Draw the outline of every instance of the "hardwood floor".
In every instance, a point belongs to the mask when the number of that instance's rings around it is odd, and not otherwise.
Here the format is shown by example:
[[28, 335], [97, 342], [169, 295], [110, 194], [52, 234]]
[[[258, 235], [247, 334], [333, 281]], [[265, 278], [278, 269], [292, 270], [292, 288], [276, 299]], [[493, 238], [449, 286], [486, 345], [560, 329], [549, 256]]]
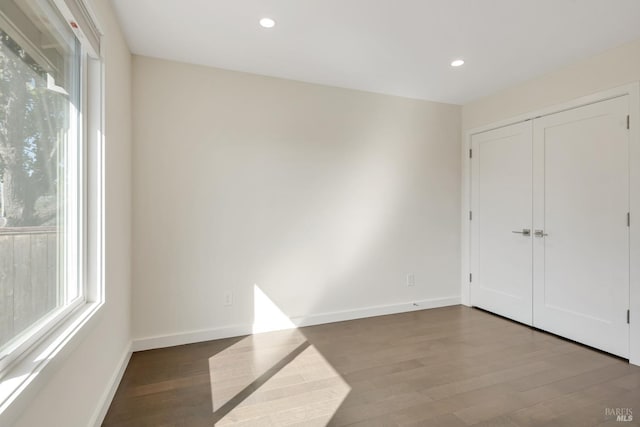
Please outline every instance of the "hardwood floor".
[[[110, 426], [376, 426], [626, 426], [640, 426], [640, 368], [614, 357], [475, 309], [456, 306], [337, 323], [134, 353], [103, 425]], [[632, 416], [631, 422], [616, 421], [615, 409]]]

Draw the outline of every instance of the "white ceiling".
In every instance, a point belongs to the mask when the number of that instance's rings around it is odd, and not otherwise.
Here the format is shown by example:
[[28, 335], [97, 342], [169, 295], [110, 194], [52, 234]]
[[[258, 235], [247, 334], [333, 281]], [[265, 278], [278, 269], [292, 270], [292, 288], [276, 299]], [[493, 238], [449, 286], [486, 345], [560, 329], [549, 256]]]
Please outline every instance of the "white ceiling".
[[[131, 50], [136, 54], [290, 79], [415, 98], [462, 104], [626, 42], [640, 38], [640, 0], [113, 0]], [[273, 29], [262, 29], [257, 23], [261, 17], [272, 17], [277, 23]], [[465, 58], [467, 64], [455, 70], [448, 64], [457, 57]]]

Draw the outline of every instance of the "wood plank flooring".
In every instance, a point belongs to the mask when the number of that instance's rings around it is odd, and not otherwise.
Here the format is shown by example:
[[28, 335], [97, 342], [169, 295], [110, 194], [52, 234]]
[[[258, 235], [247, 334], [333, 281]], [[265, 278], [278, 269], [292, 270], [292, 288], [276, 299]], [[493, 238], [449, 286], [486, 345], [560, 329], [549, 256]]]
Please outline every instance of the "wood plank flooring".
[[[475, 309], [455, 306], [337, 323], [134, 353], [103, 425], [123, 427], [142, 426], [450, 426], [640, 426], [640, 368], [614, 357]], [[617, 410], [631, 411], [632, 422], [620, 422], [609, 412]]]

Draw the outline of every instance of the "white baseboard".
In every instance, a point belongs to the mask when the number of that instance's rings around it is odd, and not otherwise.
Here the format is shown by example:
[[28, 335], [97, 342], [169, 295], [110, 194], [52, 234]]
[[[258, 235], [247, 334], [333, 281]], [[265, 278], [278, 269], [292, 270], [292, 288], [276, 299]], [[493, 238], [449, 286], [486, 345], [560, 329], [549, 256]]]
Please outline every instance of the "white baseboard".
[[308, 316], [291, 318], [291, 321], [298, 327], [310, 326], [323, 324], [365, 318], [370, 317], [394, 314], [421, 310], [461, 304], [460, 303], [460, 297], [449, 297], [447, 298], [438, 298], [398, 304], [376, 306], [359, 309], [317, 314]]
[[[302, 317], [295, 317], [290, 320], [297, 327], [310, 326], [377, 316], [401, 313], [460, 304], [462, 299], [458, 296], [453, 297], [437, 298], [397, 304], [368, 307], [359, 309], [316, 314]], [[140, 351], [187, 344], [219, 339], [248, 335], [253, 332], [252, 324], [240, 324], [208, 329], [134, 339], [132, 345], [132, 351]]]
[[137, 339], [133, 339], [132, 349], [134, 352], [181, 345], [226, 338], [248, 335], [252, 333], [252, 325], [231, 325], [217, 328], [162, 335]]
[[129, 362], [132, 352], [130, 344], [126, 349], [119, 363], [108, 384], [108, 387], [102, 395], [98, 404], [90, 425], [97, 427], [101, 426], [124, 374]]

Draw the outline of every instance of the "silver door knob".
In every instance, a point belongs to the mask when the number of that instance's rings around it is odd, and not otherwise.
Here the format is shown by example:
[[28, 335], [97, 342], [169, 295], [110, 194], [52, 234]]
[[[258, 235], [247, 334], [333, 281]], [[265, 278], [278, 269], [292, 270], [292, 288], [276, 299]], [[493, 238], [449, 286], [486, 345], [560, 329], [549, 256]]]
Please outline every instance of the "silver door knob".
[[512, 233], [522, 234], [524, 236], [530, 236], [531, 232], [531, 230], [529, 229], [522, 229], [522, 231], [512, 231]]
[[535, 230], [534, 233], [535, 236], [538, 237], [544, 237], [548, 235], [548, 234], [543, 231], [545, 230]]

